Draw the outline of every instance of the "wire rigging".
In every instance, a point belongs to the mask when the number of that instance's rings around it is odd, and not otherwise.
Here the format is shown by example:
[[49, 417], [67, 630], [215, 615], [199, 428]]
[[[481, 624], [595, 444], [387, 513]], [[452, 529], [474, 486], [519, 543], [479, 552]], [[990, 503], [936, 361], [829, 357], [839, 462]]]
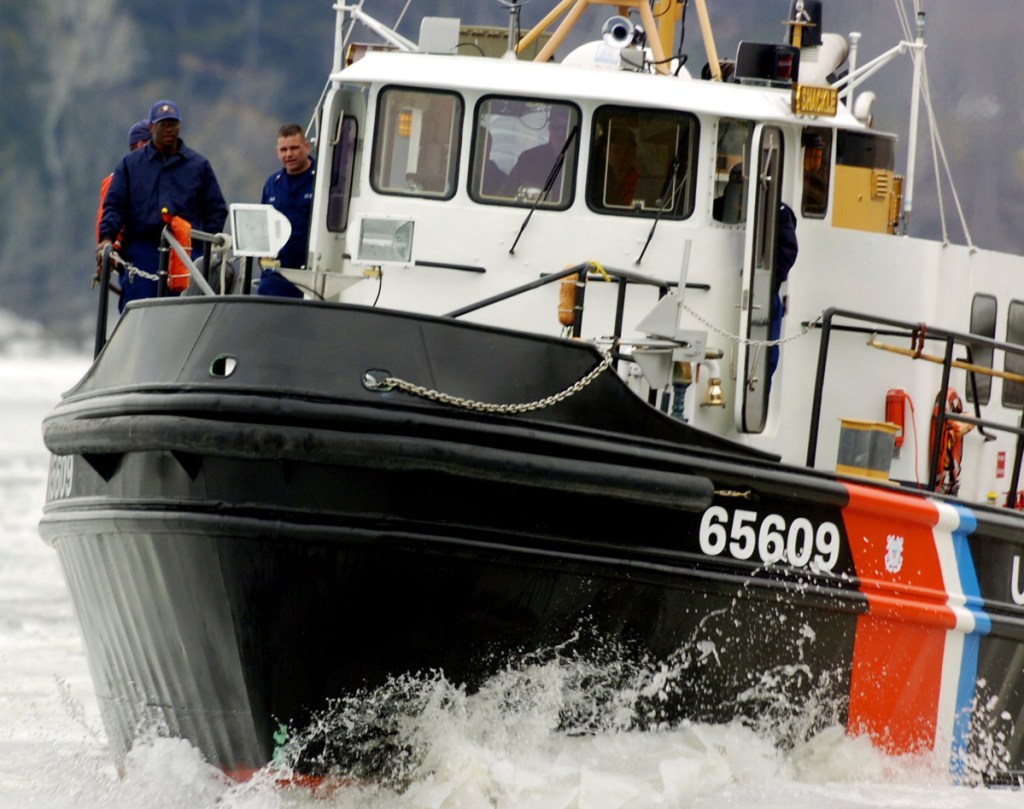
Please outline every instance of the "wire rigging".
[[[922, 62], [922, 95], [927, 115], [935, 176], [937, 200], [943, 243], [949, 242], [945, 210], [942, 174], [945, 173], [963, 233], [968, 247], [974, 251], [975, 247], [954, 180], [940, 132], [931, 98], [927, 61], [924, 51], [914, 53], [912, 58], [920, 58]], [[902, 0], [893, 0], [899, 18], [904, 40], [913, 41], [916, 37]], [[915, 18], [922, 11], [921, 0], [913, 0]]]

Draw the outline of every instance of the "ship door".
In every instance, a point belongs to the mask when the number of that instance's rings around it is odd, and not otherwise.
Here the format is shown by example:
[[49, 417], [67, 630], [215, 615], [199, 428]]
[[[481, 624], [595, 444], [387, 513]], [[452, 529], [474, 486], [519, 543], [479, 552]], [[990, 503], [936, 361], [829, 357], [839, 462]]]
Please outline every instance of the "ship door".
[[[307, 268], [315, 270], [340, 273], [346, 251], [345, 246], [349, 223], [352, 199], [358, 188], [356, 168], [361, 124], [366, 120], [367, 92], [366, 88], [347, 87], [331, 90], [325, 100], [322, 115], [318, 123], [318, 140], [316, 185], [313, 200]], [[325, 289], [318, 289], [319, 294], [325, 294]]]
[[738, 430], [748, 433], [761, 433], [767, 421], [770, 382], [768, 348], [758, 343], [768, 340], [775, 302], [775, 259], [783, 164], [783, 134], [776, 126], [757, 125], [754, 132], [746, 205], [749, 215], [745, 241], [740, 307], [740, 335], [747, 339], [737, 347], [737, 394], [735, 398], [735, 417]]

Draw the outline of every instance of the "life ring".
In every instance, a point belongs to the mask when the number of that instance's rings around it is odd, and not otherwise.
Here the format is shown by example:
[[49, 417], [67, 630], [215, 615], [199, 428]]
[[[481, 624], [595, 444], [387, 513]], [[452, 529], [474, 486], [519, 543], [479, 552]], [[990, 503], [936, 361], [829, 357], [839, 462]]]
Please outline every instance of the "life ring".
[[940, 441], [940, 454], [932, 485], [934, 491], [949, 494], [956, 494], [959, 488], [964, 436], [975, 426], [952, 418], [948, 414], [953, 413], [964, 413], [963, 402], [954, 388], [947, 388], [944, 403], [942, 392], [937, 395], [932, 414], [929, 448], [929, 458], [933, 458], [935, 451], [935, 435], [939, 420], [939, 409], [942, 404], [947, 414], [944, 419]]

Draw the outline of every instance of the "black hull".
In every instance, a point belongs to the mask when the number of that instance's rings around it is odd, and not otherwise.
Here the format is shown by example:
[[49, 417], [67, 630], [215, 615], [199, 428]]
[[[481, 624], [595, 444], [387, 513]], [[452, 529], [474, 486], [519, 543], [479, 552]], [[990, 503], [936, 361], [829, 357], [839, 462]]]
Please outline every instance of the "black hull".
[[[403, 673], [436, 670], [471, 689], [512, 660], [580, 637], [578, 653], [677, 662], [683, 672], [666, 700], [636, 707], [636, 723], [762, 717], [773, 709], [765, 686], [787, 671], [790, 704], [812, 701], [828, 707], [798, 729], [804, 735], [836, 722], [893, 750], [948, 749], [954, 769], [1002, 722], [1006, 759], [966, 765], [983, 774], [1022, 767], [1024, 613], [1016, 597], [1022, 521], [1002, 511], [974, 513], [947, 503], [791, 469], [680, 425], [640, 404], [610, 373], [567, 401], [525, 416], [496, 416], [439, 405], [401, 392], [369, 390], [362, 375], [375, 369], [472, 400], [515, 403], [551, 395], [589, 372], [599, 357], [585, 346], [437, 320], [349, 307], [247, 299], [194, 300], [143, 304], [130, 310], [90, 374], [46, 420], [46, 441], [55, 456], [42, 532], [57, 548], [71, 588], [108, 732], [120, 754], [148, 721], [189, 739], [223, 770], [242, 776], [271, 760], [280, 723], [300, 727], [329, 702]], [[888, 573], [879, 560], [895, 533], [908, 563]], [[228, 353], [238, 364], [231, 376], [218, 375], [215, 359]]]

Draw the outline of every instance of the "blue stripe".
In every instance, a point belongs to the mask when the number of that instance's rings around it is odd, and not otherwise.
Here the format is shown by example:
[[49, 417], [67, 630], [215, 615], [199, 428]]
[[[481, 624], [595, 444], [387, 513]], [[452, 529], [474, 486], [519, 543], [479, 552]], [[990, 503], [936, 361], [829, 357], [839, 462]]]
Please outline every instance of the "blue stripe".
[[962, 591], [966, 599], [966, 608], [975, 619], [975, 631], [964, 636], [962, 657], [957, 691], [950, 764], [950, 771], [957, 781], [963, 773], [972, 711], [975, 695], [978, 663], [980, 636], [989, 634], [991, 630], [991, 619], [983, 610], [979, 584], [967, 538], [977, 530], [977, 519], [973, 511], [963, 506], [953, 505], [959, 517], [959, 524], [952, 534], [952, 540]]

